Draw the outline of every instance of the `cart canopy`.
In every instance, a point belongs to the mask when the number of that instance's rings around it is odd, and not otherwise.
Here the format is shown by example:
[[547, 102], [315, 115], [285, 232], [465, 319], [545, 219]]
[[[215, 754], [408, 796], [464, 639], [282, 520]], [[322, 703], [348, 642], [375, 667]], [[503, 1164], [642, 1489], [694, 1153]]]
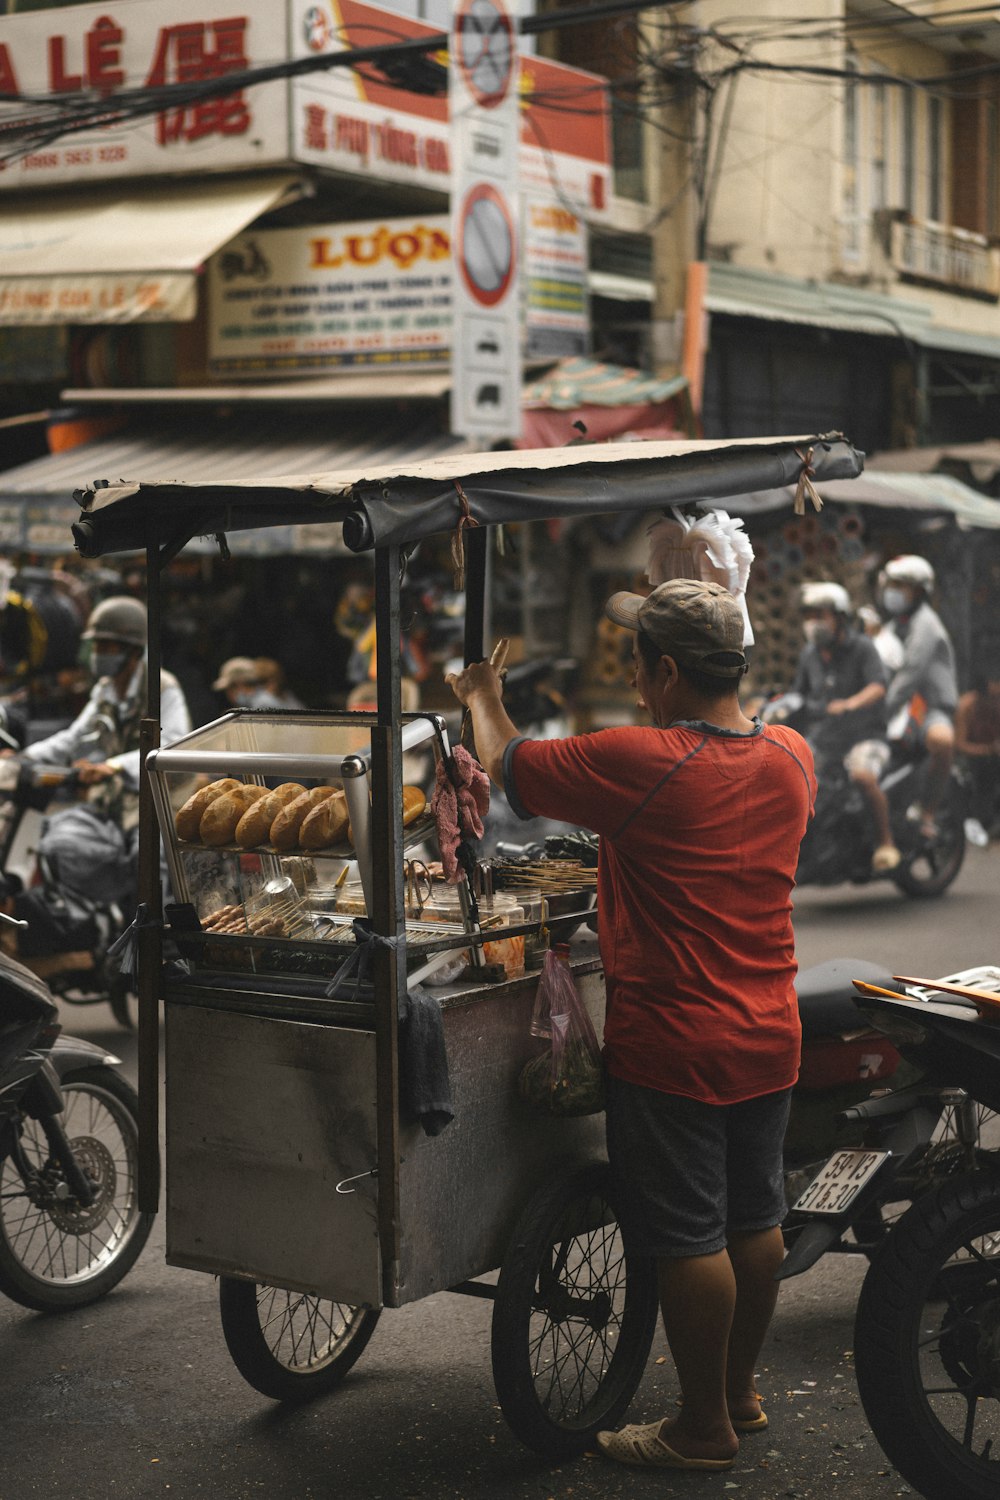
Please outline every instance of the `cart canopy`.
[[718, 502], [731, 495], [811, 484], [812, 480], [851, 479], [861, 472], [864, 458], [840, 433], [822, 436], [751, 438], [722, 442], [630, 442], [565, 448], [462, 454], [417, 463], [239, 482], [101, 481], [75, 494], [84, 514], [72, 528], [77, 549], [86, 558], [153, 547], [175, 552], [193, 537], [277, 525], [322, 523], [342, 525], [344, 540], [353, 551], [411, 543], [462, 523], [486, 525], [652, 509], [695, 501]]

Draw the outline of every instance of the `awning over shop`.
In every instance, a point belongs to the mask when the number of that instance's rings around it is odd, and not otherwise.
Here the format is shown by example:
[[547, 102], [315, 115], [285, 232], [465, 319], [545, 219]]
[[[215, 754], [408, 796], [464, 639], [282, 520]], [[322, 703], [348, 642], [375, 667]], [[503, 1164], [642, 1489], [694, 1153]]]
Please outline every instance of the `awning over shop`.
[[988, 439], [976, 442], [884, 451], [867, 460], [867, 468], [881, 471], [930, 473], [941, 470], [943, 465], [964, 466], [976, 483], [989, 484], [1000, 470], [1000, 440]]
[[[951, 515], [962, 528], [1000, 529], [1000, 503], [947, 475], [873, 471], [867, 469], [862, 477], [855, 479], [817, 480], [815, 487], [824, 503], [904, 509], [919, 514]], [[786, 489], [734, 495], [725, 508], [733, 514], [747, 516], [761, 514], [787, 507], [793, 491]]]
[[234, 475], [213, 483], [121, 482], [93, 486], [78, 495], [84, 514], [72, 530], [78, 550], [87, 558], [154, 545], [179, 550], [189, 537], [254, 528], [343, 522], [345, 542], [353, 551], [417, 541], [426, 536], [453, 531], [458, 524], [481, 525], [642, 510], [797, 484], [806, 471], [813, 479], [856, 476], [863, 459], [839, 433], [822, 437], [744, 439], [736, 442], [637, 442], [515, 452], [465, 453], [422, 463], [382, 456], [380, 461], [332, 472], [234, 483]]
[[589, 442], [600, 442], [632, 435], [648, 439], [678, 440], [690, 432], [688, 382], [685, 376], [662, 379], [643, 371], [582, 357], [566, 358], [524, 388], [522, 437], [516, 446], [524, 448], [559, 447], [580, 434], [579, 422]]
[[192, 320], [196, 313], [196, 274], [207, 258], [253, 221], [297, 191], [295, 176], [274, 173], [257, 177], [188, 179], [183, 185], [173, 183], [15, 197], [5, 195], [0, 226], [0, 325], [79, 324], [112, 324]]
[[[64, 555], [72, 546], [71, 527], [81, 513], [73, 494], [95, 479], [140, 474], [172, 480], [230, 481], [258, 480], [261, 475], [365, 465], [418, 463], [437, 456], [466, 452], [471, 445], [442, 432], [435, 423], [423, 419], [386, 425], [383, 411], [345, 420], [316, 414], [242, 411], [227, 418], [189, 413], [57, 453], [0, 473], [0, 552], [25, 551]], [[229, 544], [233, 554], [345, 553], [340, 524], [302, 528], [290, 523], [263, 532], [247, 531], [231, 535]], [[217, 543], [209, 538], [192, 541], [192, 550], [217, 551]]]

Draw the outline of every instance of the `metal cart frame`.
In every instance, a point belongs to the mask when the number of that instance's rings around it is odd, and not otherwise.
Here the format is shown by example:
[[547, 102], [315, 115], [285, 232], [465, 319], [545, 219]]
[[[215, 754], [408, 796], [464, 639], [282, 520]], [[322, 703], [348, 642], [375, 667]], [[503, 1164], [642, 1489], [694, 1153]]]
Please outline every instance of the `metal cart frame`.
[[[162, 567], [195, 535], [215, 534], [224, 550], [226, 531], [261, 526], [336, 522], [353, 551], [374, 551], [377, 651], [377, 714], [371, 727], [373, 931], [386, 939], [405, 938], [400, 723], [400, 583], [407, 547], [427, 535], [450, 531], [466, 572], [465, 661], [482, 660], [488, 527], [502, 523], [623, 511], [649, 511], [694, 500], [711, 505], [729, 495], [796, 485], [797, 509], [811, 491], [811, 478], [854, 478], [862, 468], [862, 458], [839, 433], [823, 437], [752, 439], [729, 443], [634, 443], [531, 452], [476, 454], [426, 463], [237, 485], [218, 483], [103, 483], [78, 493], [83, 515], [73, 529], [77, 548], [86, 557], [143, 550], [147, 561], [149, 637], [148, 703], [141, 731], [144, 756], [159, 747]], [[629, 1267], [634, 1289], [618, 1339], [631, 1347], [627, 1360], [604, 1347], [594, 1396], [562, 1415], [546, 1412], [534, 1391], [527, 1325], [541, 1305], [554, 1323], [580, 1318], [600, 1335], [600, 1300], [555, 1287], [565, 1266], [566, 1242], [582, 1243], [584, 1260], [614, 1227], [613, 1191], [599, 1162], [584, 1167], [571, 1183], [553, 1182], [527, 1205], [512, 1265], [503, 1264], [494, 1327], [494, 1364], [504, 1412], [522, 1439], [549, 1456], [576, 1452], [622, 1414], [640, 1379], [657, 1313], [652, 1267]], [[379, 945], [374, 956], [374, 1066], [376, 1085], [377, 1230], [384, 1306], [408, 1300], [402, 1287], [398, 1016], [406, 985], [405, 941]], [[158, 1139], [159, 1013], [162, 961], [158, 827], [149, 776], [142, 776], [140, 813], [140, 899], [154, 919], [139, 923], [140, 1205], [156, 1212], [161, 1191]], [[365, 1311], [349, 1306], [344, 1316], [346, 1351], [285, 1380], [250, 1346], [245, 1361], [261, 1375], [254, 1383], [268, 1394], [291, 1397], [329, 1387], [359, 1354], [371, 1329]], [[238, 1279], [232, 1288], [230, 1349], [247, 1338]], [[493, 1298], [495, 1287], [467, 1281], [451, 1288]], [[523, 1345], [516, 1359], [509, 1358], [511, 1341]]]

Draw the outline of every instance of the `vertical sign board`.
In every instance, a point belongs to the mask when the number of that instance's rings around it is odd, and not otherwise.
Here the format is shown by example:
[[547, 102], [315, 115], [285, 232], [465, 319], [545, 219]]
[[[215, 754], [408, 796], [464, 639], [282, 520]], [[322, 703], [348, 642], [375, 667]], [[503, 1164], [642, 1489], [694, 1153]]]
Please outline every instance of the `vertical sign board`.
[[520, 315], [520, 250], [518, 172], [520, 117], [516, 13], [507, 0], [454, 0], [449, 58], [449, 89], [452, 160], [452, 241], [454, 264], [454, 329], [452, 363], [451, 429], [458, 435], [487, 441], [509, 439], [519, 435], [521, 396]]

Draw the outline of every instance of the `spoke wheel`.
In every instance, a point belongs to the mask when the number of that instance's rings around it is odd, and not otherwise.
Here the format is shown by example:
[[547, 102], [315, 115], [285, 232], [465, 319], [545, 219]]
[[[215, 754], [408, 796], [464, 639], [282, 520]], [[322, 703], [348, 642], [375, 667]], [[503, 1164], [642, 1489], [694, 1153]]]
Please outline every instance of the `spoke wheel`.
[[564, 1458], [584, 1450], [598, 1431], [615, 1425], [629, 1405], [646, 1367], [657, 1315], [655, 1262], [629, 1253], [618, 1224], [609, 1166], [595, 1162], [543, 1188], [529, 1204], [520, 1221], [500, 1273], [492, 1322], [492, 1360], [496, 1389], [505, 1418], [520, 1440], [547, 1458]]
[[336, 1302], [308, 1294], [223, 1276], [220, 1280], [220, 1311], [226, 1345], [241, 1375], [260, 1393], [275, 1400], [294, 1402], [310, 1400], [335, 1388], [357, 1361], [369, 1341], [380, 1316], [379, 1311]]
[[139, 1212], [136, 1179], [138, 1145], [135, 1090], [112, 1068], [100, 1067], [74, 1072], [63, 1079], [64, 1112], [55, 1121], [64, 1132], [77, 1163], [95, 1191], [92, 1202], [84, 1205], [72, 1197], [39, 1122], [26, 1116], [21, 1120], [20, 1155], [24, 1176], [12, 1154], [0, 1162], [0, 1290], [16, 1301], [35, 1310], [60, 1310], [85, 1305], [105, 1295], [123, 1278], [141, 1252], [152, 1226], [153, 1216]]
[[855, 1334], [855, 1361], [860, 1397], [877, 1440], [903, 1476], [929, 1500], [993, 1500], [1000, 1491], [1000, 1174], [983, 1171], [946, 1183], [914, 1205], [896, 1226], [872, 1264], [859, 1300]]
[[916, 834], [912, 835], [912, 842], [903, 847], [903, 858], [892, 877], [899, 888], [908, 896], [916, 898], [932, 897], [942, 894], [958, 875], [964, 861], [966, 846], [961, 791], [951, 782], [937, 813], [938, 836], [933, 839], [925, 839]]

